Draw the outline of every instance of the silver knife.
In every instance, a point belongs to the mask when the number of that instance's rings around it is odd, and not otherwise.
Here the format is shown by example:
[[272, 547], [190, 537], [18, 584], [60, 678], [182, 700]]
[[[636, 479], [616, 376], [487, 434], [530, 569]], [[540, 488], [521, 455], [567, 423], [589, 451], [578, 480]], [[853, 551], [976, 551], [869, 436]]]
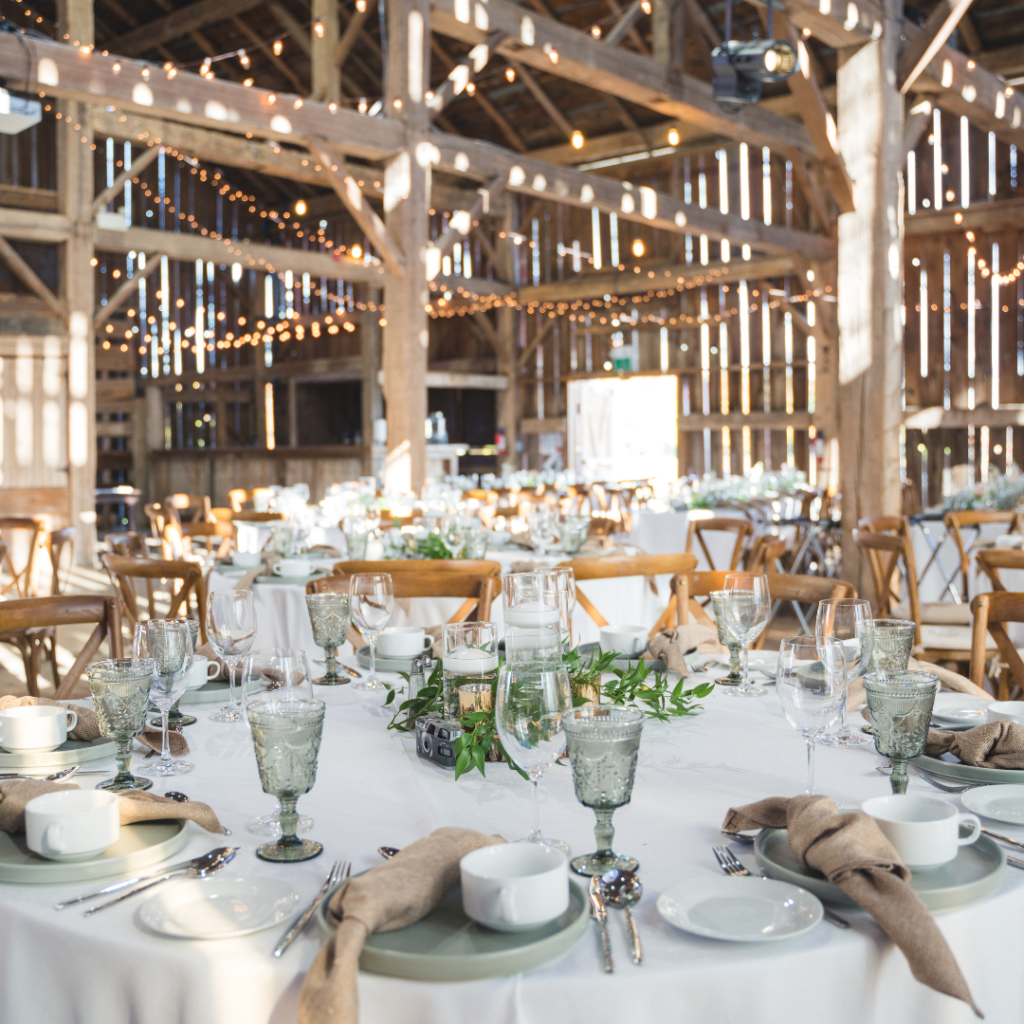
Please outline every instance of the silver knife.
[[284, 954], [301, 932], [333, 886], [338, 882], [349, 877], [351, 865], [347, 864], [342, 868], [341, 862], [336, 862], [326, 878], [318, 894], [303, 913], [284, 934], [272, 952], [273, 957], [279, 958]]
[[78, 903], [109, 894], [167, 873], [187, 868], [192, 862], [193, 857], [184, 861], [145, 875], [135, 877], [112, 884], [104, 888], [81, 895], [53, 905], [56, 910], [61, 910]]
[[1024, 849], [1024, 843], [991, 831], [982, 827], [981, 832], [992, 838], [1020, 849]]
[[1009, 864], [1015, 867], [1022, 869], [1024, 869], [1024, 861], [1009, 856], [1008, 855], [1006, 859]]
[[606, 973], [612, 973], [614, 968], [609, 935], [607, 927], [607, 914], [604, 899], [601, 890], [601, 882], [599, 876], [593, 876], [591, 879], [589, 895], [591, 907], [591, 916], [598, 921], [601, 931], [602, 950], [604, 959], [604, 968]]

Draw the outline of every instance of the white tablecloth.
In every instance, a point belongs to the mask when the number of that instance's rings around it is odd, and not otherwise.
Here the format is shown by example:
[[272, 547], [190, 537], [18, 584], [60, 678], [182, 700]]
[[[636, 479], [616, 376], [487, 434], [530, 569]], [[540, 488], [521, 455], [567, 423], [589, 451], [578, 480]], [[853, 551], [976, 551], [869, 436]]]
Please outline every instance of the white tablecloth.
[[[561, 961], [525, 976], [463, 984], [409, 982], [364, 974], [358, 980], [362, 1024], [424, 1024], [476, 1020], [528, 1024], [662, 1021], [696, 1024], [969, 1024], [970, 1009], [915, 982], [903, 957], [865, 914], [843, 911], [854, 925], [846, 932], [824, 923], [803, 938], [764, 946], [729, 945], [677, 932], [661, 919], [655, 906], [658, 895], [679, 880], [719, 873], [711, 850], [728, 807], [770, 795], [799, 793], [804, 781], [803, 742], [784, 720], [773, 695], [748, 701], [715, 693], [701, 717], [645, 725], [632, 804], [615, 813], [615, 848], [639, 857], [645, 892], [636, 914], [647, 957], [642, 969], [631, 965], [622, 917], [611, 911], [609, 923], [617, 971], [603, 975], [595, 926]], [[269, 955], [283, 927], [235, 940], [203, 942], [165, 939], [146, 931], [137, 920], [141, 897], [85, 919], [79, 910], [53, 911], [54, 901], [86, 890], [85, 886], [40, 887], [0, 885], [0, 1022], [13, 1024], [292, 1024], [301, 980], [323, 939], [312, 926], [280, 961]], [[462, 779], [416, 758], [412, 739], [387, 731], [378, 693], [317, 688], [328, 707], [316, 785], [298, 806], [316, 818], [311, 837], [325, 843], [322, 857], [299, 865], [269, 865], [253, 855], [259, 840], [246, 832], [248, 819], [271, 809], [274, 801], [262, 792], [247, 726], [210, 723], [207, 709], [187, 732], [197, 771], [154, 790], [178, 789], [212, 804], [242, 850], [228, 872], [288, 880], [305, 900], [313, 897], [334, 859], [351, 860], [353, 874], [380, 863], [377, 846], [402, 846], [443, 825], [465, 826], [519, 839], [531, 825], [530, 786], [500, 764]], [[1024, 873], [1010, 867], [999, 891], [982, 903], [936, 918], [990, 1024], [1019, 1024], [1024, 1014]], [[818, 756], [819, 787], [847, 806], [888, 791], [887, 780], [873, 770], [880, 760], [872, 751], [823, 749]], [[593, 814], [575, 801], [569, 768], [555, 768], [541, 783], [543, 830], [569, 842], [577, 853], [593, 849]], [[225, 843], [190, 824], [192, 838], [180, 860]], [[910, 790], [946, 798], [914, 777]], [[749, 847], [734, 846], [743, 861], [755, 868]], [[1024, 838], [1024, 829], [1001, 824], [998, 831]]]

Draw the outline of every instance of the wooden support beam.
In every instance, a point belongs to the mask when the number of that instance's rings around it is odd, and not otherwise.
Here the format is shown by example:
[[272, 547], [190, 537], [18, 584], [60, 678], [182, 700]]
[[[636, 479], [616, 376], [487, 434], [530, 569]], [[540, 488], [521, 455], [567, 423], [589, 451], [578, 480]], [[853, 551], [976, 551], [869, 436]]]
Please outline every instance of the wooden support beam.
[[523, 64], [510, 59], [510, 63], [529, 91], [568, 140], [572, 139], [574, 129], [557, 105], [552, 100], [530, 71]]
[[303, 51], [306, 56], [312, 58], [312, 48], [309, 36], [305, 28], [284, 4], [274, 1], [267, 5], [281, 24], [285, 27], [291, 40]]
[[789, 428], [806, 431], [813, 423], [813, 414], [797, 411], [793, 413], [752, 411], [748, 415], [737, 412], [729, 413], [692, 413], [688, 416], [679, 415], [679, 431], [702, 431], [706, 429], [721, 429], [727, 427], [734, 430], [746, 427], [759, 430], [764, 429], [782, 430]]
[[125, 183], [137, 176], [151, 164], [163, 150], [155, 146], [149, 149], [143, 150], [139, 156], [133, 160], [131, 168], [124, 170], [118, 174], [113, 183], [102, 191], [93, 201], [90, 211], [91, 218], [95, 218], [96, 214], [112, 199], [122, 194]]
[[486, 258], [491, 262], [493, 268], [497, 273], [499, 261], [498, 254], [485, 233], [477, 224], [471, 230], [471, 234], [478, 240]]
[[312, 0], [313, 30], [311, 36], [311, 95], [316, 101], [336, 104], [341, 101], [341, 78], [339, 64], [335, 56], [340, 41], [339, 10], [337, 0]]
[[963, 232], [968, 230], [998, 232], [1024, 229], [1024, 198], [997, 200], [964, 209], [945, 206], [940, 211], [930, 210], [917, 213], [905, 218], [905, 234], [909, 237], [915, 237]]
[[314, 136], [306, 138], [307, 145], [312, 155], [323, 164], [323, 180], [332, 187], [372, 244], [380, 254], [389, 272], [396, 276], [403, 276], [405, 271], [405, 257], [381, 220], [362, 193], [355, 179], [346, 169], [344, 162], [330, 151], [323, 139]]
[[[628, 30], [628, 36], [636, 47], [639, 53], [646, 55], [651, 53], [643, 38], [635, 26], [631, 26]], [[617, 0], [605, 0], [606, 5], [612, 13], [618, 17], [623, 16], [623, 11], [621, 6]], [[545, 16], [552, 19], [556, 19], [557, 15], [549, 8], [545, 9], [545, 6], [537, 7]]]
[[104, 44], [104, 48], [115, 54], [132, 55], [145, 53], [165, 43], [178, 39], [206, 26], [224, 21], [233, 16], [244, 13], [261, 4], [263, 0], [199, 0], [163, 17], [142, 25]]
[[697, 27], [711, 49], [721, 46], [723, 40], [717, 26], [707, 13], [702, 5], [696, 0], [686, 0], [686, 15]]
[[336, 45], [333, 56], [333, 60], [339, 67], [343, 66], [348, 56], [351, 52], [359, 38], [365, 24], [374, 9], [368, 1], [360, 12], [357, 8]]
[[39, 277], [36, 273], [3, 235], [0, 235], [0, 256], [17, 278], [45, 303], [60, 320], [67, 321], [67, 310], [61, 301]]
[[901, 93], [906, 94], [947, 41], [961, 19], [967, 12], [972, 0], [939, 0], [923, 27], [903, 48], [897, 69], [897, 76]]
[[[840, 48], [859, 47], [874, 38], [878, 38], [882, 31], [882, 11], [880, 5], [873, 0], [858, 0], [846, 4], [829, 2], [825, 0], [785, 0], [785, 12], [792, 24], [801, 29], [809, 29], [812, 35], [830, 47]], [[766, 0], [748, 0], [756, 7], [766, 7]]]
[[149, 277], [160, 265], [161, 260], [165, 253], [158, 252], [148, 258], [146, 268], [136, 272], [132, 278], [124, 281], [97, 312], [93, 318], [92, 327], [94, 333], [98, 332], [116, 311], [122, 307], [132, 294], [138, 290], [139, 283]]
[[552, 331], [556, 323], [556, 317], [548, 317], [542, 327], [536, 331], [534, 335], [529, 341], [518, 358], [517, 365], [519, 369], [525, 367], [529, 359], [533, 354], [537, 347], [544, 342]]
[[994, 428], [1000, 428], [1024, 426], [1024, 406], [1001, 406], [998, 410], [986, 405], [972, 410], [960, 409], [944, 409], [943, 407], [911, 408], [904, 410], [902, 418], [903, 425], [909, 429], [929, 430], [938, 429], [964, 429], [970, 426], [986, 426]]
[[905, 116], [902, 144], [902, 161], [905, 165], [909, 153], [915, 149], [922, 136], [932, 122], [932, 105], [929, 100], [924, 99], [915, 103]]
[[497, 32], [490, 34], [485, 42], [476, 45], [465, 58], [453, 64], [445, 81], [439, 89], [435, 90], [432, 98], [428, 100], [428, 106], [436, 115], [440, 113], [465, 90], [486, 68], [494, 49], [505, 37], [505, 33]]
[[810, 169], [801, 154], [791, 150], [788, 155], [793, 169], [793, 175], [803, 193], [807, 199], [821, 226], [830, 232], [834, 232], [836, 218], [831, 210], [813, 178]]
[[[714, 98], [710, 84], [692, 77], [675, 74], [655, 59], [618, 47], [612, 47], [584, 32], [540, 15], [524, 15], [521, 7], [504, 0], [491, 0], [486, 4], [488, 32], [503, 30], [510, 36], [497, 50], [503, 56], [651, 109], [702, 128], [708, 133], [718, 133], [753, 144], [776, 148], [792, 146], [813, 155], [814, 145], [802, 125], [772, 114], [755, 103], [734, 114], [725, 112]], [[456, 0], [433, 0], [432, 26], [439, 32], [472, 44], [482, 41], [487, 34], [473, 23], [469, 7]]]
[[491, 200], [503, 191], [505, 186], [505, 178], [494, 178], [485, 188], [480, 189], [476, 200], [468, 210], [455, 210], [446, 230], [434, 243], [442, 257], [450, 252], [456, 240], [466, 237], [480, 216], [490, 211]]
[[685, 0], [652, 0], [652, 43], [654, 59], [660, 62], [672, 73], [680, 75], [685, 74]]
[[622, 12], [613, 28], [606, 33], [602, 37], [607, 45], [616, 46], [629, 34], [642, 14], [642, 0], [635, 0]]
[[[989, 50], [981, 50], [974, 55], [977, 63], [988, 70], [1004, 77], [1024, 71], [1024, 42]], [[961, 22], [961, 29], [967, 21]]]

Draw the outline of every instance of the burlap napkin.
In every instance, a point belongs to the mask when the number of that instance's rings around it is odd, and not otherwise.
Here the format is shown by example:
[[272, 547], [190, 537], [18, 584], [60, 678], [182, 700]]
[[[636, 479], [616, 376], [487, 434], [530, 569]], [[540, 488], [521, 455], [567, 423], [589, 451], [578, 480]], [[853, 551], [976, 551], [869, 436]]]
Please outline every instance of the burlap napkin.
[[530, 573], [543, 568], [547, 567], [547, 563], [539, 560], [526, 559], [512, 562], [509, 568], [509, 573], [515, 574], [518, 573]]
[[[209, 832], [229, 834], [210, 807], [204, 803], [191, 801], [181, 802], [139, 791], [119, 793], [120, 825], [126, 825], [146, 820], [186, 819], [194, 821]], [[24, 810], [29, 801], [46, 793], [81, 788], [74, 784], [53, 782], [42, 780], [9, 780], [0, 783], [0, 831], [12, 833], [25, 832]]]
[[818, 871], [866, 910], [904, 953], [915, 978], [931, 988], [967, 1002], [979, 1018], [984, 1016], [975, 1004], [950, 949], [926, 907], [908, 884], [910, 873], [874, 820], [861, 811], [840, 815], [832, 798], [820, 795], [803, 795], [792, 798], [774, 797], [729, 810], [722, 827], [728, 832], [767, 827], [788, 828], [790, 848], [803, 865]]
[[[973, 697], [992, 700], [992, 695], [960, 674], [933, 663], [919, 661], [910, 657], [907, 668], [907, 672], [923, 672], [933, 674], [939, 679], [940, 689], [954, 691]], [[850, 681], [848, 688], [847, 710], [851, 711], [865, 703], [866, 698], [862, 676], [858, 676]]]
[[425, 628], [425, 633], [432, 638], [433, 644], [431, 654], [434, 659], [441, 659], [443, 656], [443, 625], [436, 625]]
[[929, 730], [925, 751], [929, 756], [938, 757], [947, 752], [951, 753], [964, 763], [976, 767], [1003, 769], [1024, 769], [1024, 726], [1009, 721], [1000, 721], [977, 726], [965, 731]]
[[685, 676], [689, 673], [683, 656], [709, 641], [717, 641], [717, 628], [698, 624], [690, 624], [663, 631], [650, 638], [647, 648], [653, 657], [663, 659], [670, 670]]
[[[149, 748], [146, 757], [148, 758], [161, 753], [162, 735], [161, 730], [147, 726], [143, 733], [137, 736], [136, 740], [145, 747]], [[191, 751], [183, 733], [169, 729], [168, 736], [169, 753], [176, 758], [186, 755]]]
[[340, 550], [332, 545], [324, 544], [318, 544], [308, 548], [308, 552], [312, 554], [322, 554], [325, 558], [329, 557], [339, 559], [343, 558]]
[[360, 956], [368, 935], [378, 931], [392, 931], [408, 926], [426, 915], [459, 880], [459, 864], [462, 857], [476, 849], [505, 841], [502, 837], [459, 828], [442, 828], [404, 849], [388, 862], [349, 882], [330, 902], [329, 912], [340, 923], [334, 935], [324, 944], [304, 980], [300, 994], [298, 1024], [357, 1024], [359, 1015], [356, 983]]
[[100, 730], [97, 716], [92, 709], [74, 704], [65, 703], [46, 698], [29, 696], [18, 697], [11, 695], [0, 696], [0, 710], [17, 707], [28, 706], [59, 706], [76, 712], [78, 719], [75, 729], [68, 733], [68, 738], [86, 742], [90, 742], [100, 736]]
[[233, 590], [250, 590], [258, 576], [272, 574], [272, 569], [280, 560], [280, 556], [275, 551], [266, 549], [261, 552], [261, 564], [246, 572], [234, 586]]

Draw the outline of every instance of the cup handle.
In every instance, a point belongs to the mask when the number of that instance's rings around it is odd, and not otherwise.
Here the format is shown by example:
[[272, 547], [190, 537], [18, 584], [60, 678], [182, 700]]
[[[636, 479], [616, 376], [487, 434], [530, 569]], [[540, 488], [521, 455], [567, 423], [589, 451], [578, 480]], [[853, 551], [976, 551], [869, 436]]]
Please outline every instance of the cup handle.
[[957, 842], [958, 846], [962, 846], [971, 844], [977, 841], [981, 834], [982, 825], [979, 819], [976, 815], [967, 813], [961, 813], [958, 817], [958, 832], [960, 824], [965, 824], [971, 826], [972, 830], [971, 834], [964, 838], [958, 837]]
[[517, 916], [515, 910], [515, 903], [514, 890], [504, 885], [499, 892], [499, 903], [501, 918], [506, 922], [512, 924], [516, 924]]
[[71, 733], [77, 727], [78, 717], [76, 711], [69, 709], [67, 710], [68, 720], [66, 730], [67, 733]]
[[207, 666], [207, 680], [214, 680], [220, 671], [220, 666], [218, 662], [214, 661], [210, 661]]
[[60, 822], [56, 822], [49, 825], [46, 829], [44, 835], [44, 839], [47, 846], [55, 852], [60, 853], [66, 849], [66, 845], [63, 834], [63, 828]]
[[434, 641], [432, 637], [428, 634], [424, 636], [423, 653], [427, 653], [432, 649]]

